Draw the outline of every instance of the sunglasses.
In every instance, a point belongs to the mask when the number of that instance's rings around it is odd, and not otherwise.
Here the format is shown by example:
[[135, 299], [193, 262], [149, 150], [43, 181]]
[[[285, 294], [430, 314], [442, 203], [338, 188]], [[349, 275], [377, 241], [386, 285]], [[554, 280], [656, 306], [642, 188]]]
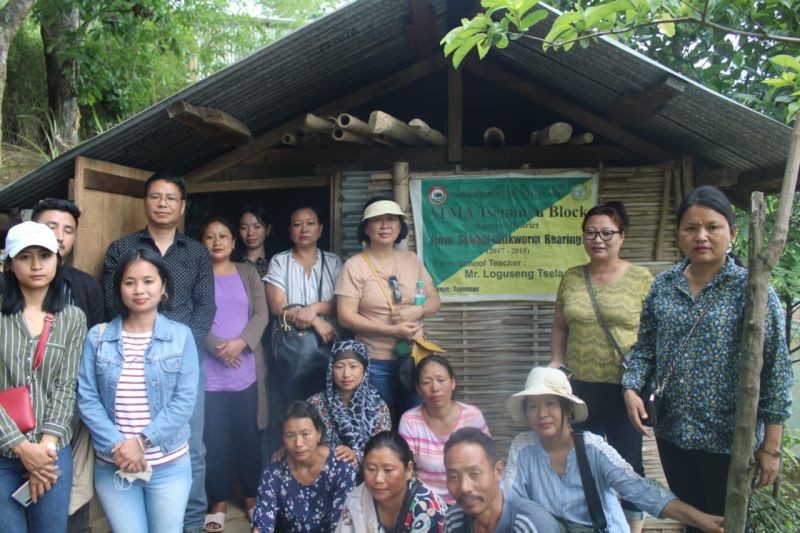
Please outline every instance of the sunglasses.
[[398, 278], [393, 275], [388, 278], [388, 282], [392, 293], [393, 303], [398, 304], [402, 303], [402, 295], [400, 291], [400, 287]]

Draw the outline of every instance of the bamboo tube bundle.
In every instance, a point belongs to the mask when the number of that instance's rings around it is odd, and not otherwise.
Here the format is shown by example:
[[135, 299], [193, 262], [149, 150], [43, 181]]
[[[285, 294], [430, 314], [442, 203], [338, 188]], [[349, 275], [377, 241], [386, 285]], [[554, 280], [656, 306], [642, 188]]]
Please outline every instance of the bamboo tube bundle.
[[548, 146], [554, 144], [562, 144], [568, 142], [572, 134], [572, 126], [564, 122], [557, 122], [542, 129], [531, 133], [530, 138], [530, 146]]
[[408, 146], [420, 146], [425, 142], [417, 136], [415, 130], [404, 122], [382, 111], [375, 110], [371, 113], [369, 121], [370, 130], [376, 135], [380, 134], [401, 144]]
[[310, 113], [305, 115], [301, 128], [323, 134], [328, 134], [336, 125], [334, 119], [328, 118], [323, 118]]
[[283, 144], [290, 146], [306, 146], [314, 143], [319, 140], [318, 135], [311, 131], [301, 128], [294, 133], [288, 132], [283, 134], [281, 138]]
[[331, 136], [335, 141], [356, 144], [367, 146], [375, 146], [375, 142], [371, 139], [350, 131], [337, 127], [331, 131]]
[[433, 129], [429, 125], [419, 118], [415, 118], [409, 122], [409, 126], [413, 129], [419, 138], [432, 145], [442, 147], [447, 145], [447, 137], [437, 130]]
[[484, 145], [490, 147], [500, 147], [505, 145], [505, 135], [502, 129], [493, 126], [486, 129], [483, 135]]
[[397, 143], [383, 134], [379, 134], [371, 138], [374, 142], [380, 145], [387, 146], [396, 146]]
[[594, 135], [590, 132], [572, 136], [567, 142], [567, 144], [572, 145], [582, 145], [591, 144], [594, 139]]
[[372, 137], [374, 135], [368, 123], [362, 121], [356, 117], [347, 113], [341, 113], [336, 119], [336, 125], [340, 128], [362, 136], [368, 138]]

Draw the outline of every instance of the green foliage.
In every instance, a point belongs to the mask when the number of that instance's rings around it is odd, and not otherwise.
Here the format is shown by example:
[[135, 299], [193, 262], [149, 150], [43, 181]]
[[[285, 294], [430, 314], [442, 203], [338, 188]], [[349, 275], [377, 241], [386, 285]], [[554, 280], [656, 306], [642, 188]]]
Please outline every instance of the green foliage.
[[756, 531], [771, 532], [795, 532], [800, 522], [800, 459], [797, 454], [800, 449], [800, 431], [785, 433], [783, 437], [783, 449], [780, 492], [778, 498], [774, 497], [771, 486], [754, 491], [752, 497], [750, 511], [750, 518]]
[[[768, 58], [785, 56], [796, 59], [800, 40], [800, 0], [704, 0], [588, 0], [581, 2], [570, 0], [550, 0], [549, 4], [564, 11], [551, 25], [543, 38], [533, 34], [530, 29], [545, 19], [545, 13], [536, 0], [485, 0], [481, 3], [485, 10], [448, 33], [442, 41], [446, 58], [451, 55], [456, 68], [474, 47], [482, 58], [494, 47], [502, 48], [510, 41], [525, 38], [541, 42], [544, 50], [569, 50], [577, 44], [584, 47], [602, 35], [619, 40], [665, 65], [745, 104], [789, 123], [798, 110], [800, 77], [790, 62], [770, 62]], [[760, 83], [768, 78], [777, 80]]]
[[[773, 270], [771, 283], [782, 300], [800, 300], [800, 193], [795, 198], [784, 250], [778, 263]], [[749, 240], [748, 230], [749, 226], [749, 215], [747, 211], [737, 210], [737, 233], [734, 243], [734, 250], [743, 262], [747, 263]], [[779, 202], [778, 196], [765, 196], [766, 207], [765, 214], [765, 229], [768, 236], [772, 233]]]

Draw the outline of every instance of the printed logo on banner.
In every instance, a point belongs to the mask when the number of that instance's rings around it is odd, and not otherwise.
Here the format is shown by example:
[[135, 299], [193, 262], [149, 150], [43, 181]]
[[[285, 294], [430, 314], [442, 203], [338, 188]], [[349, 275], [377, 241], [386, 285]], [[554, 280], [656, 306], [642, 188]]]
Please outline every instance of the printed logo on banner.
[[431, 204], [436, 206], [440, 206], [444, 204], [447, 200], [447, 192], [445, 188], [441, 186], [432, 186], [428, 191], [428, 198]]

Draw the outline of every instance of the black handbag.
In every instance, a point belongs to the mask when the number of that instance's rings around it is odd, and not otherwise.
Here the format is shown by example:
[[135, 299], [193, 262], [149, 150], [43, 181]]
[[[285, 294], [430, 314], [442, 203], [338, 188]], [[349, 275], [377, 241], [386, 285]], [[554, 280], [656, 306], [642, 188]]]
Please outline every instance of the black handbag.
[[[332, 343], [324, 343], [313, 329], [299, 329], [286, 319], [287, 310], [303, 306], [299, 304], [288, 304], [283, 308], [280, 316], [275, 320], [271, 337], [272, 347], [276, 370], [281, 378], [289, 382], [303, 381], [315, 376], [326, 375], [328, 359]], [[317, 302], [322, 300], [322, 282], [325, 271], [325, 254], [321, 251], [322, 256], [320, 278], [317, 293], [318, 297]], [[287, 265], [286, 290], [287, 299], [289, 294], [289, 278]]]

